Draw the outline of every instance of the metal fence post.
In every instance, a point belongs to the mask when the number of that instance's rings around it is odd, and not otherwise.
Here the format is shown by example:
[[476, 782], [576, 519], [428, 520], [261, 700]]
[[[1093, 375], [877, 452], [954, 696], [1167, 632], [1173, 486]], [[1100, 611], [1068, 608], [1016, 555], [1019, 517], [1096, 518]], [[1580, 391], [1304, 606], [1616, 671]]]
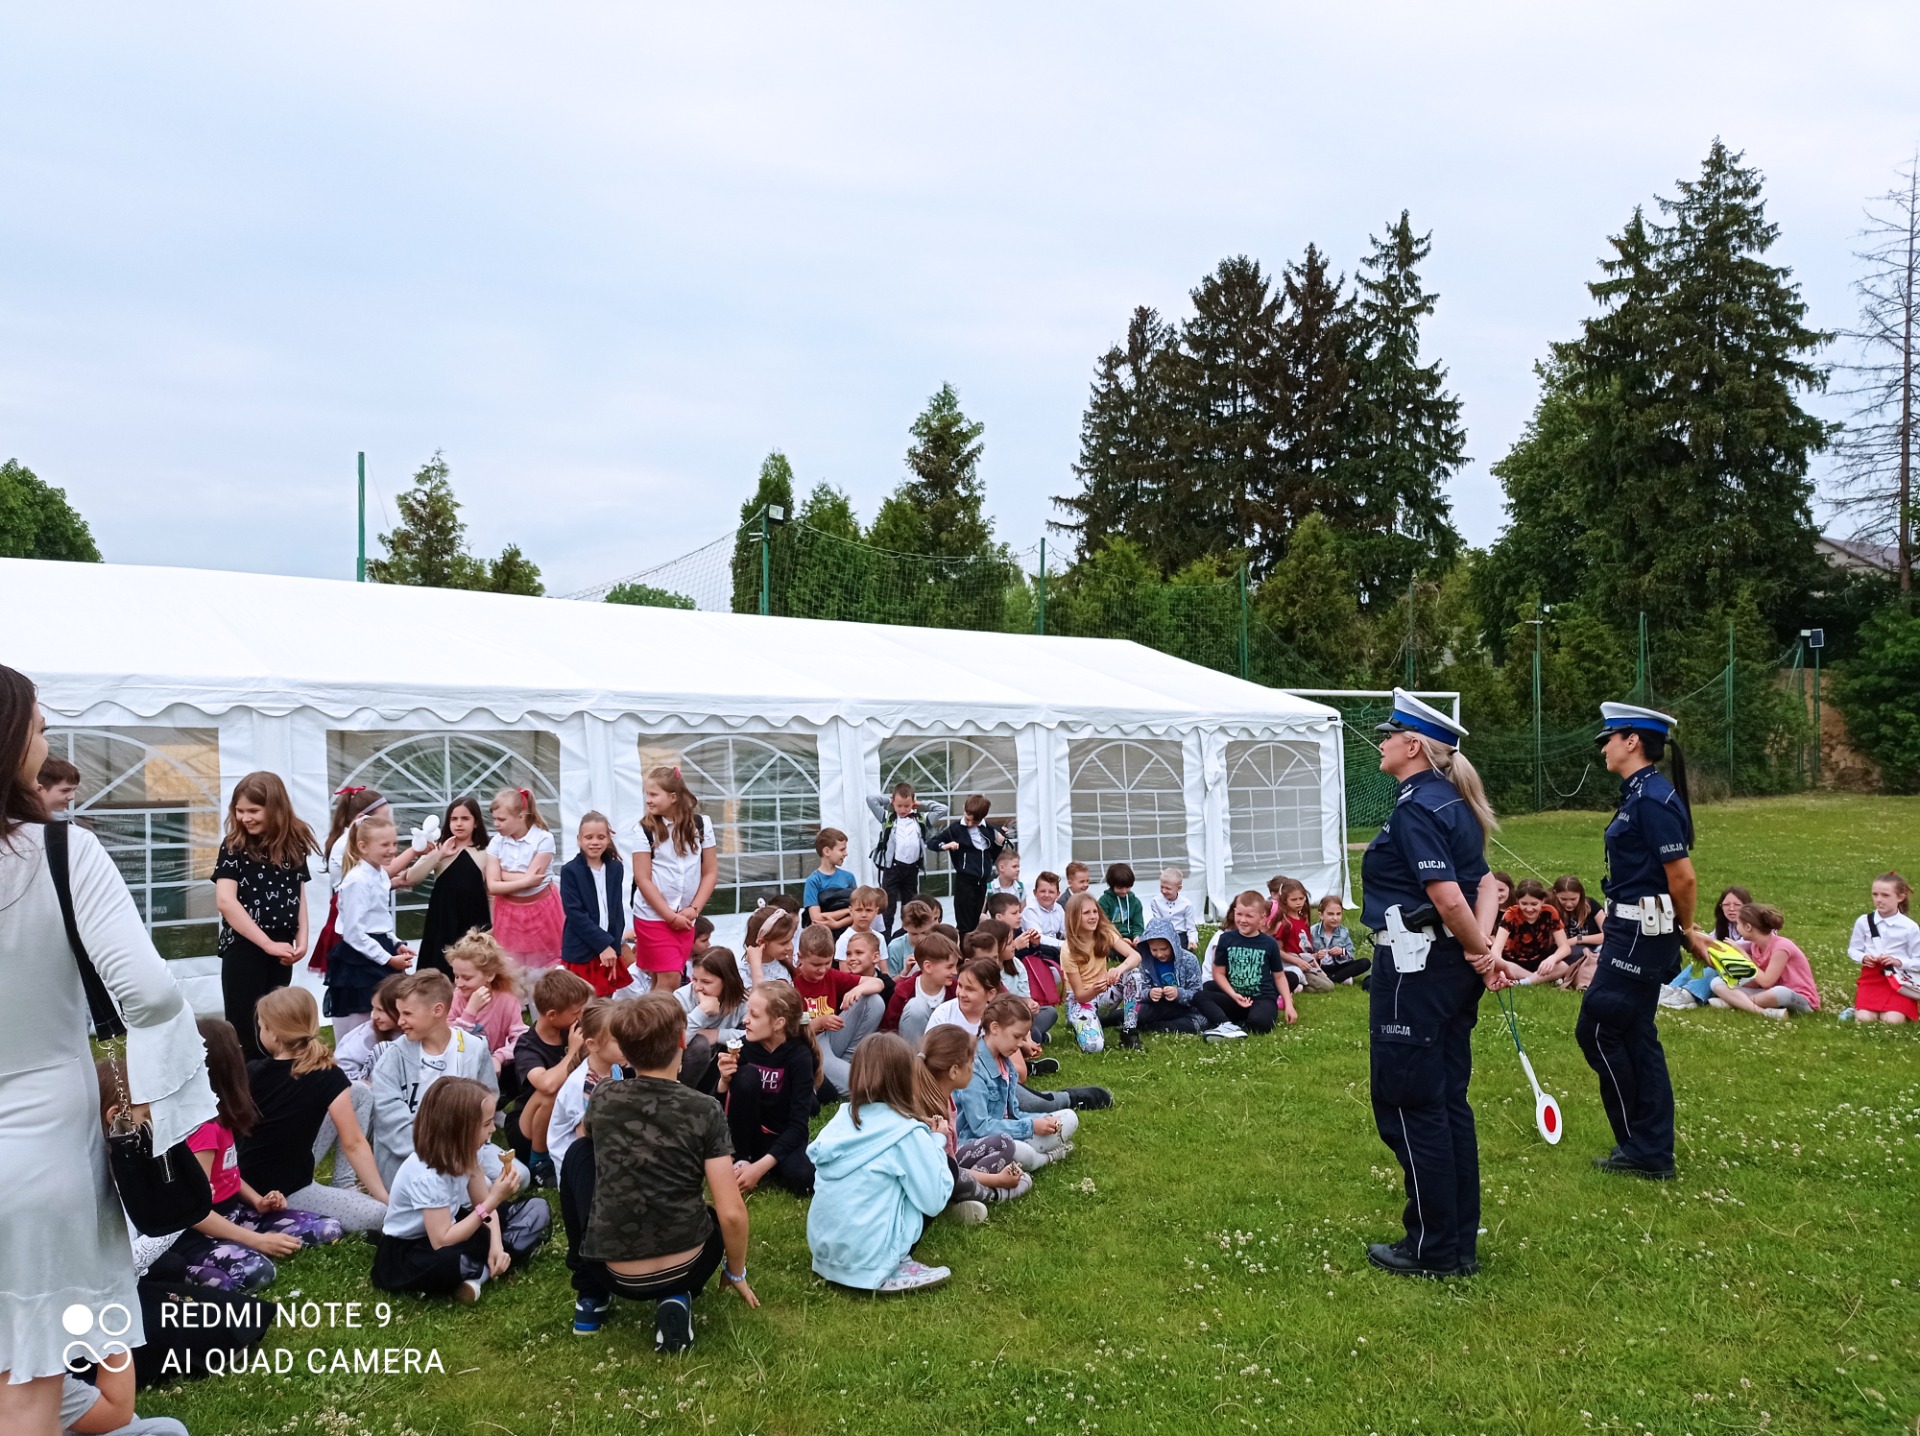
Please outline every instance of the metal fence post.
[[1725, 744], [1729, 795], [1735, 791], [1735, 757], [1736, 753], [1735, 734], [1736, 703], [1735, 696], [1736, 651], [1735, 646], [1735, 622], [1730, 618], [1728, 625], [1728, 655], [1725, 679], [1725, 711], [1726, 733]]
[[358, 538], [356, 568], [356, 582], [364, 583], [366, 579], [366, 552], [365, 491], [366, 487], [364, 450], [358, 453]]
[[1239, 570], [1239, 632], [1238, 645], [1239, 675], [1244, 681], [1250, 677], [1248, 587], [1248, 566], [1244, 558]]
[[1044, 536], [1040, 539], [1036, 620], [1035, 633], [1043, 636], [1046, 631], [1046, 582], [1047, 574], [1046, 551], [1046, 542]]

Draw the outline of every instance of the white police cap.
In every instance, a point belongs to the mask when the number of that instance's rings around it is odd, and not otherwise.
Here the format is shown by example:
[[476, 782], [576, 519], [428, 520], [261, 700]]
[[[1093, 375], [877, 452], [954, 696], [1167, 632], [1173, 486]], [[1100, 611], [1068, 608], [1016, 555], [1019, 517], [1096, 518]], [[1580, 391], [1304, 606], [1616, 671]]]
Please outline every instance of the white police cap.
[[1595, 738], [1596, 743], [1604, 743], [1609, 736], [1618, 731], [1637, 731], [1653, 733], [1670, 738], [1677, 725], [1674, 717], [1648, 708], [1618, 702], [1603, 702], [1601, 706], [1602, 728]]
[[1451, 748], [1457, 747], [1461, 739], [1467, 736], [1467, 731], [1453, 719], [1397, 686], [1393, 691], [1393, 711], [1388, 720], [1377, 726], [1376, 731], [1381, 733], [1414, 732]]

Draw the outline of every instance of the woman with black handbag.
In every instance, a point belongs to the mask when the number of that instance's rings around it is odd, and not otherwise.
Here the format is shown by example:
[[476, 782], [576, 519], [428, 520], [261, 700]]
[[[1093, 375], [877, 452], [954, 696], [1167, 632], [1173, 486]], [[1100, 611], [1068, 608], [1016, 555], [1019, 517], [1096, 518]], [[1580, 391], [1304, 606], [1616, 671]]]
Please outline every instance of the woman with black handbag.
[[216, 1112], [194, 1015], [155, 948], [118, 870], [90, 832], [62, 823], [55, 843], [35, 782], [47, 748], [33, 684], [22, 673], [0, 664], [0, 970], [7, 974], [7, 1001], [0, 1005], [0, 1172], [7, 1173], [9, 1196], [0, 1209], [0, 1291], [8, 1295], [9, 1319], [0, 1325], [0, 1430], [15, 1436], [56, 1436], [62, 1376], [69, 1353], [137, 1348], [144, 1339], [126, 1220], [110, 1175], [87, 1027], [91, 995], [112, 1026], [125, 1021], [124, 1073], [131, 1101], [150, 1118], [152, 1151], [165, 1153]]

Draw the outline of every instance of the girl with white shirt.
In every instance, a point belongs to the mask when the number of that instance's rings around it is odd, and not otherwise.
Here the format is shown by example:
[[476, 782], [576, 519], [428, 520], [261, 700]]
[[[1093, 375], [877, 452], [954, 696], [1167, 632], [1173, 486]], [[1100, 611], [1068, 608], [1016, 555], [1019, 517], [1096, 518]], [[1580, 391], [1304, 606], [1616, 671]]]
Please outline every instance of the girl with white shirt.
[[1920, 1002], [1899, 992], [1899, 985], [1920, 983], [1920, 926], [1907, 913], [1911, 889], [1899, 873], [1890, 871], [1877, 877], [1871, 885], [1871, 911], [1856, 920], [1849, 945], [1849, 956], [1862, 967], [1852, 1011], [1855, 1021], [1896, 1024], [1920, 1020]]
[[717, 850], [711, 822], [699, 812], [698, 801], [685, 784], [677, 767], [661, 765], [648, 771], [644, 786], [645, 815], [634, 831], [632, 850], [633, 886], [631, 905], [635, 936], [635, 984], [644, 972], [654, 989], [674, 987], [687, 968], [695, 938], [695, 925], [717, 882]]
[[337, 940], [326, 963], [327, 1009], [337, 1040], [370, 1021], [373, 989], [392, 973], [407, 970], [414, 952], [399, 942], [395, 933], [391, 898], [392, 882], [386, 870], [398, 849], [396, 827], [386, 808], [370, 809], [352, 822], [344, 835], [343, 874], [337, 896]]
[[487, 849], [486, 877], [488, 889], [494, 898], [493, 935], [503, 949], [525, 968], [544, 969], [561, 963], [565, 911], [552, 870], [556, 853], [554, 840], [528, 789], [501, 789], [490, 804], [495, 831]]

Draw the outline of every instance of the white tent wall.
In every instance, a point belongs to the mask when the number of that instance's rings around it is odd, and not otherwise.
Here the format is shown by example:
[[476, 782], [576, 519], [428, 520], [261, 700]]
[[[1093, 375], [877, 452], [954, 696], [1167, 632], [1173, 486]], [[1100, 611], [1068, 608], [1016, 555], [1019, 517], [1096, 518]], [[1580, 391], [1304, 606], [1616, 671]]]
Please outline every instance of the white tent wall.
[[[564, 859], [581, 812], [598, 808], [623, 830], [642, 814], [643, 759], [749, 749], [781, 758], [789, 785], [777, 853], [735, 863], [794, 891], [812, 862], [793, 812], [849, 833], [851, 869], [868, 882], [878, 825], [866, 806], [907, 751], [999, 753], [988, 766], [1009, 780], [1026, 880], [1081, 856], [1099, 881], [1108, 860], [1133, 857], [1143, 898], [1157, 886], [1159, 860], [1188, 870], [1188, 893], [1203, 910], [1284, 870], [1316, 893], [1346, 890], [1340, 721], [1335, 710], [1127, 643], [757, 618], [199, 571], [0, 560], [17, 591], [60, 593], [0, 654], [35, 680], [53, 729], [103, 730], [90, 752], [123, 739], [129, 772], [144, 762], [141, 734], [180, 730], [217, 735], [218, 814], [208, 792], [193, 818], [197, 871], [186, 875], [174, 843], [172, 899], [192, 888], [193, 943], [203, 940], [212, 903], [204, 875], [233, 784], [256, 768], [280, 773], [301, 816], [324, 837], [334, 789], [344, 773], [404, 775], [432, 747], [468, 753], [467, 773], [523, 773], [558, 805], [549, 818]], [[218, 1010], [217, 959], [202, 954], [177, 959], [196, 1008]], [[802, 653], [858, 650], [868, 656], [834, 688], [797, 660]], [[1157, 772], [1137, 811], [1108, 754]], [[442, 635], [434, 644], [367, 645], [355, 635], [371, 630]], [[680, 654], [671, 691], [651, 690], [653, 653]], [[441, 796], [423, 779], [402, 815], [408, 828]], [[737, 942], [744, 914], [715, 917], [718, 941]], [[325, 923], [325, 888], [310, 888], [310, 933]], [[1099, 790], [1075, 791], [1077, 762], [1099, 771]], [[328, 614], [287, 640], [288, 625], [303, 614]], [[793, 791], [817, 773], [818, 797]]]

